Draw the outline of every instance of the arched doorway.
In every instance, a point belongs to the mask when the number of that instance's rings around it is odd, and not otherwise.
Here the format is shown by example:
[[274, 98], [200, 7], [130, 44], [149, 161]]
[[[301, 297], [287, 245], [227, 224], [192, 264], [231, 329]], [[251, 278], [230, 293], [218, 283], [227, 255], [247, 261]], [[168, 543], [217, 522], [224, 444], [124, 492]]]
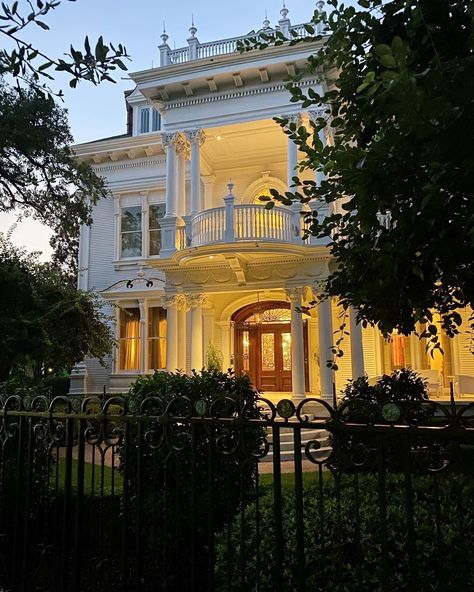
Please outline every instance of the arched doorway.
[[[291, 392], [292, 388], [291, 329], [291, 320], [290, 303], [283, 301], [267, 301], [246, 306], [235, 312], [231, 319], [234, 323], [235, 335], [234, 353], [235, 369], [237, 374], [248, 374], [253, 384], [258, 390], [270, 392]], [[305, 384], [308, 391], [308, 371], [307, 324], [304, 320]]]

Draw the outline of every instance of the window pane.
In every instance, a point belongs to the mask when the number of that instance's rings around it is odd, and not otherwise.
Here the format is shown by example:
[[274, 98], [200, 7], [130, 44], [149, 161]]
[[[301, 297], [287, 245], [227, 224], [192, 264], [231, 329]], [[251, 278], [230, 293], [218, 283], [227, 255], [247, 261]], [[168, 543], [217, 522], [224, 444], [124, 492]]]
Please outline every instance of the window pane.
[[148, 338], [166, 337], [166, 310], [160, 307], [154, 307], [149, 309]]
[[160, 228], [159, 220], [164, 217], [165, 211], [165, 204], [153, 204], [155, 205], [150, 205], [149, 210], [149, 230], [155, 230]]
[[140, 257], [142, 254], [142, 236], [141, 232], [127, 232], [122, 234], [121, 249], [121, 253], [122, 257]]
[[120, 321], [119, 360], [119, 370], [140, 370], [140, 316], [139, 309], [135, 308], [120, 309]]
[[121, 232], [132, 231], [136, 231], [141, 230], [142, 217], [141, 212], [141, 206], [122, 207], [121, 218]]
[[161, 230], [156, 230], [150, 231], [149, 248], [149, 252], [150, 256], [154, 256], [160, 254], [161, 244]]
[[265, 333], [261, 335], [261, 360], [262, 358], [261, 367], [262, 371], [271, 371], [275, 370], [275, 352], [274, 333]]
[[152, 109], [152, 131], [156, 131], [160, 130], [161, 124], [160, 126], [161, 121], [161, 117], [159, 113], [156, 109]]
[[282, 333], [282, 347], [283, 369], [285, 371], [291, 371], [292, 368], [291, 363], [291, 333]]
[[145, 133], [149, 132], [149, 118], [150, 120], [149, 108], [144, 108], [140, 110], [140, 133]]
[[153, 370], [166, 368], [166, 333], [167, 327], [166, 314], [166, 310], [160, 307], [154, 307], [149, 309], [148, 326], [148, 368]]

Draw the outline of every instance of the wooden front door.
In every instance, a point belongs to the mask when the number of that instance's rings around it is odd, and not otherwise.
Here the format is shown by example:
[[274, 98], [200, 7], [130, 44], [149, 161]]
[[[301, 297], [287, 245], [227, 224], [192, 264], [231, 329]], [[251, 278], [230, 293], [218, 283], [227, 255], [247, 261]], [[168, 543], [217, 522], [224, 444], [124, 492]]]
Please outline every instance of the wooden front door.
[[292, 387], [291, 356], [291, 330], [289, 325], [263, 325], [258, 327], [257, 332], [255, 359], [256, 365], [256, 385], [259, 390], [272, 392], [291, 391]]

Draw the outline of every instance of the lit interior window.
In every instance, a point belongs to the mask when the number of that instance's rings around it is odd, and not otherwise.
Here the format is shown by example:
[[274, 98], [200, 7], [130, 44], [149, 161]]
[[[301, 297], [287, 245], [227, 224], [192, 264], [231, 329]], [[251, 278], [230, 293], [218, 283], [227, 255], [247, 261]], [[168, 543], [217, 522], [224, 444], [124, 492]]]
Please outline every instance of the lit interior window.
[[138, 308], [125, 308], [120, 310], [120, 327], [119, 350], [119, 370], [140, 370], [140, 313]]

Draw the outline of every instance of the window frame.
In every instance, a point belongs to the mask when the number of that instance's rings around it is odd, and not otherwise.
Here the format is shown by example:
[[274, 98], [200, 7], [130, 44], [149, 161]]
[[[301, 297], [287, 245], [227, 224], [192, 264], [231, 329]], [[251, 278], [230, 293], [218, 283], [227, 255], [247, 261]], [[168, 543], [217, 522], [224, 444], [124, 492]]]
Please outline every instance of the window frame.
[[[135, 135], [142, 135], [160, 132], [162, 129], [162, 120], [161, 113], [151, 105], [144, 105], [137, 107], [137, 114], [135, 119], [136, 127]], [[146, 121], [147, 125], [144, 125], [144, 117], [146, 117]], [[145, 116], [145, 112], [148, 114]]]

